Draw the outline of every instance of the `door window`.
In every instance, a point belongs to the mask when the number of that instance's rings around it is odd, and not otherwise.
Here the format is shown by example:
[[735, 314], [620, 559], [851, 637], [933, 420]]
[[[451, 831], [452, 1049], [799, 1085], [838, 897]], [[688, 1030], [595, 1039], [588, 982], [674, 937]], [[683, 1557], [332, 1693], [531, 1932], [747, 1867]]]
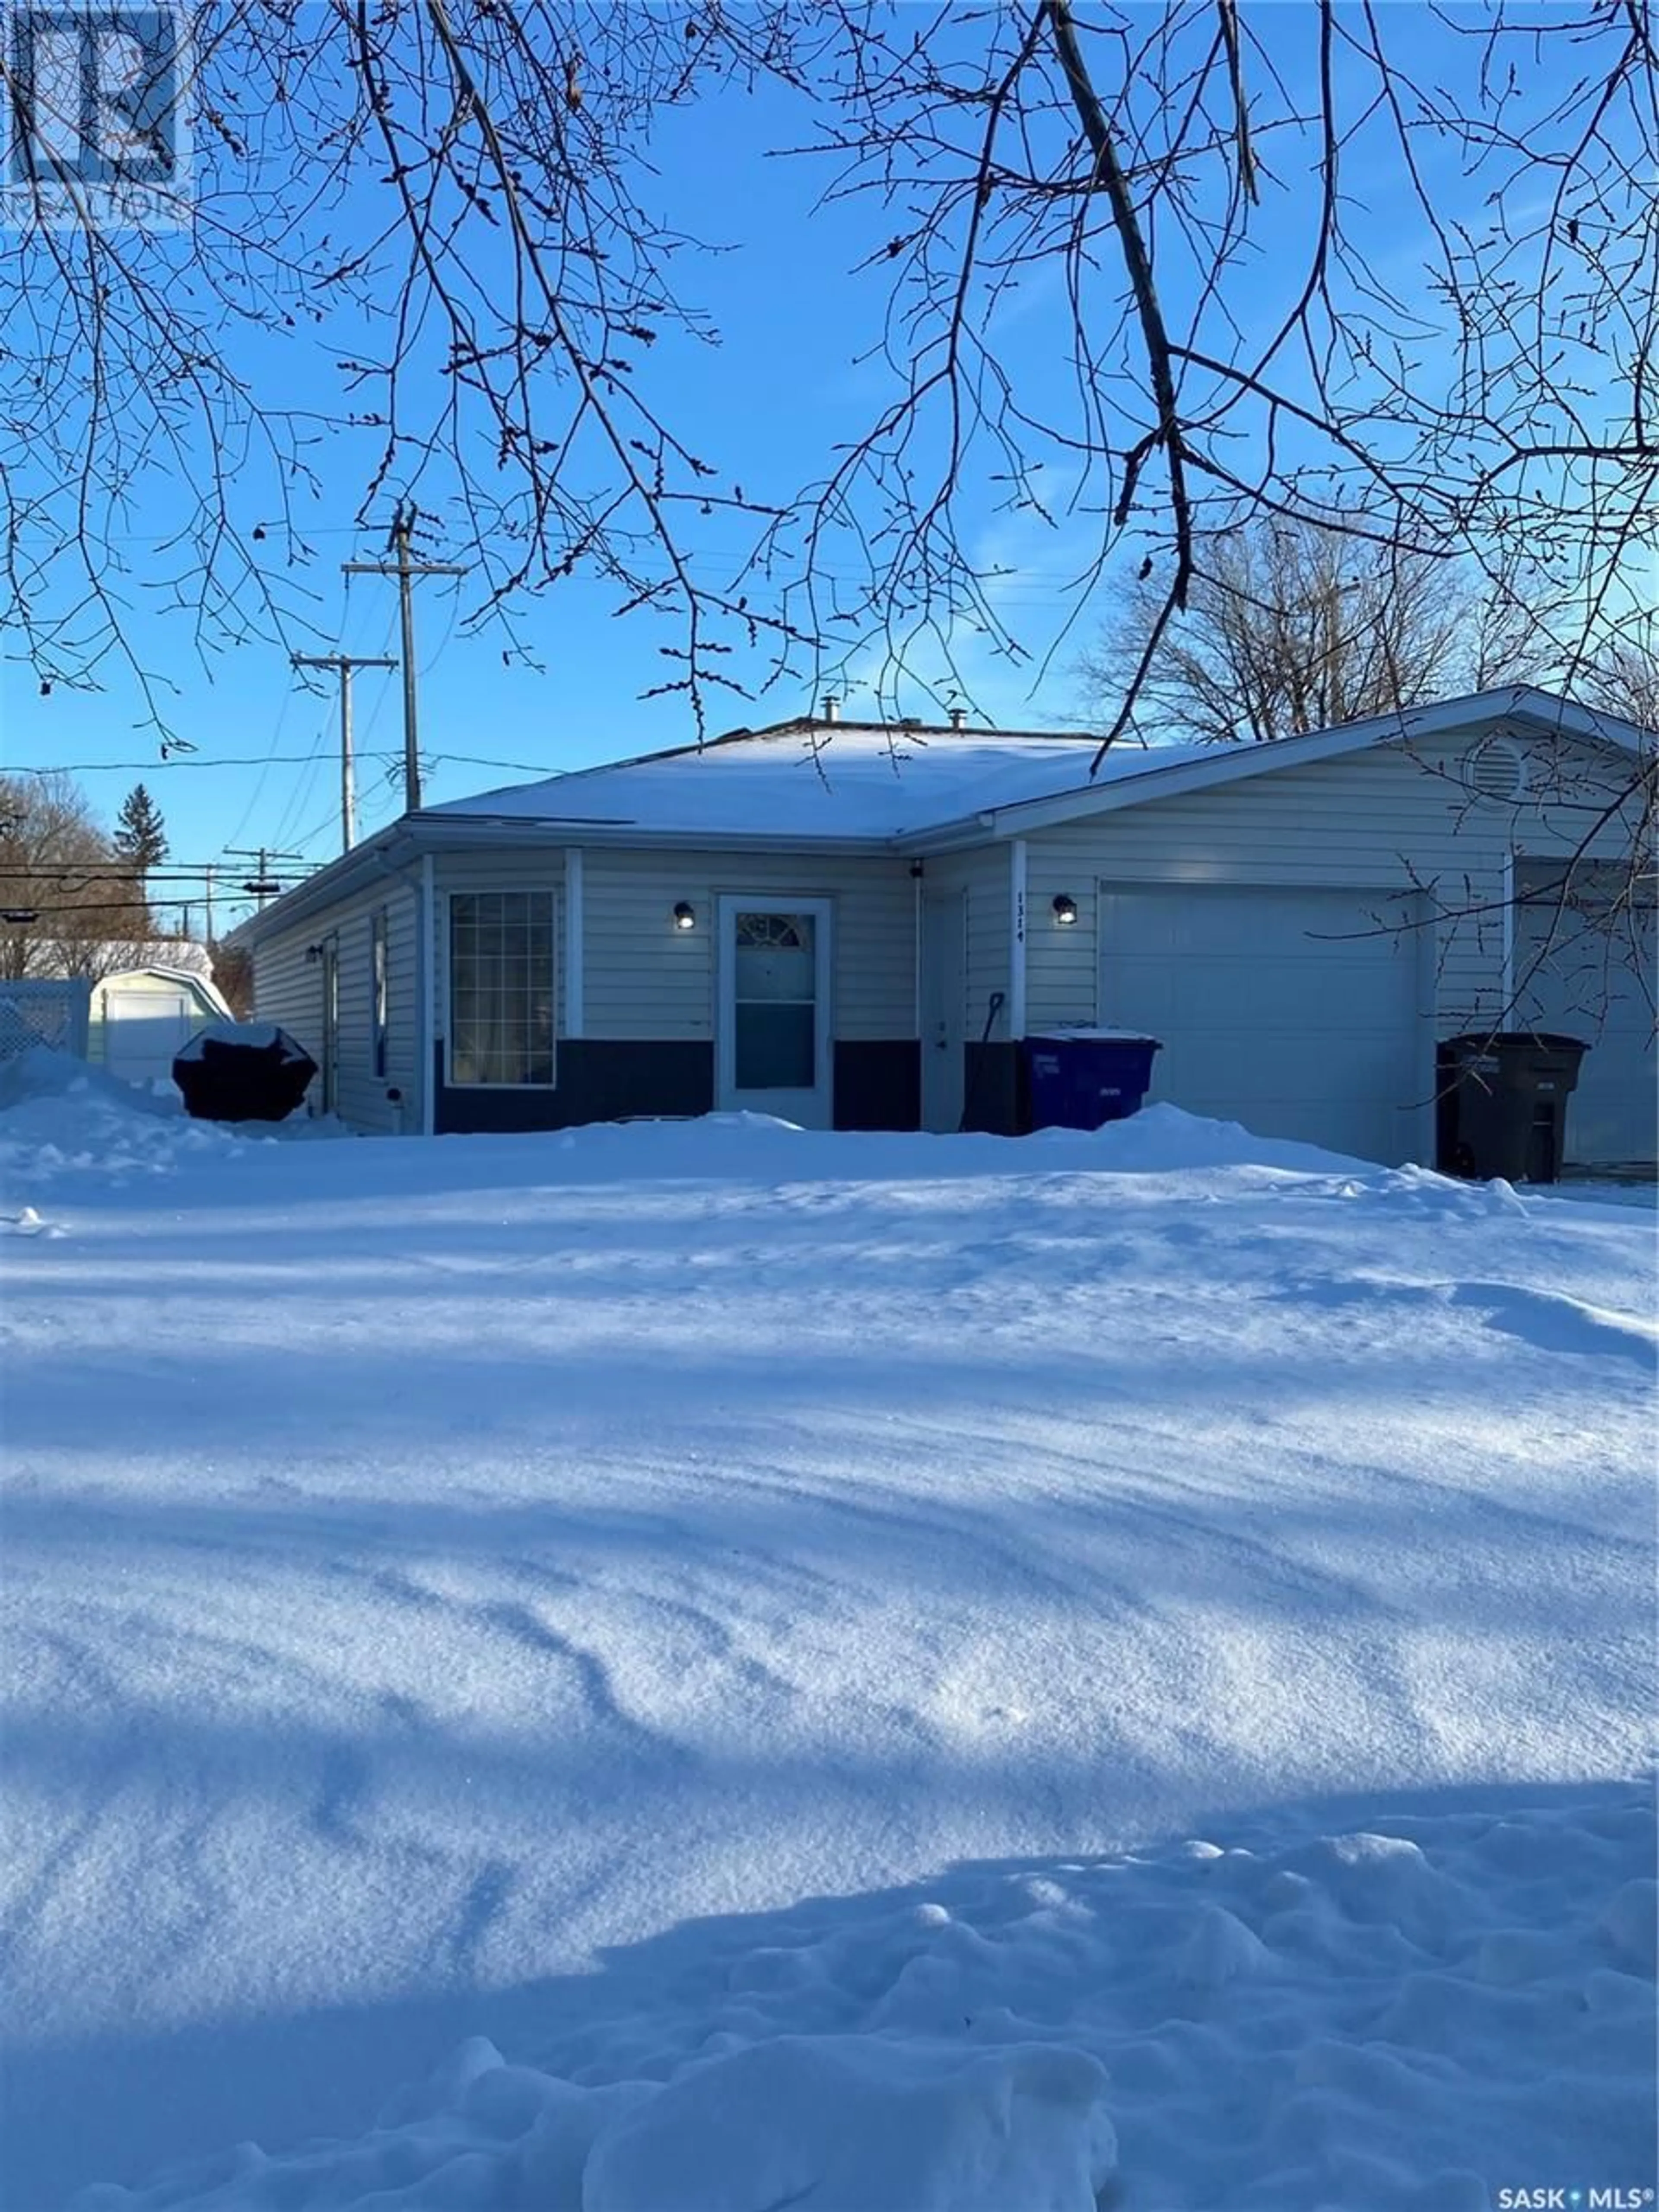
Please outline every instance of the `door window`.
[[733, 988], [735, 1085], [739, 1091], [812, 1090], [817, 1084], [817, 923], [815, 915], [740, 910], [735, 917]]

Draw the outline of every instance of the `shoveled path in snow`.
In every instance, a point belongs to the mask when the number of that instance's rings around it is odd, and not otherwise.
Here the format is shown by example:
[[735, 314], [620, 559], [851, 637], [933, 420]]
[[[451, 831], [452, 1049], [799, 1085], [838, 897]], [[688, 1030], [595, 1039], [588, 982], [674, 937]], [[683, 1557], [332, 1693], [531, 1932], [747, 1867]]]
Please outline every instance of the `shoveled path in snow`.
[[[582, 1973], [596, 2002], [685, 1923], [956, 1880], [948, 1870], [1232, 1841], [1244, 1820], [1389, 1802], [1463, 1809], [1478, 1787], [1535, 1796], [1636, 1775], [1649, 1757], [1652, 1225], [1640, 1214], [1356, 1166], [1158, 1113], [1094, 1139], [817, 1138], [755, 1123], [406, 1143], [249, 1143], [88, 1105], [0, 1119], [8, 1164], [4, 1607], [8, 2203], [32, 2212], [82, 2179], [138, 2180], [162, 2160], [236, 2141], [350, 2133], [465, 2033], [565, 2035], [567, 2072], [661, 2079], [717, 2031], [651, 1987], [630, 2031], [582, 2043]], [[1225, 2195], [1123, 2194], [1125, 2206], [1228, 2202], [1307, 2166], [1279, 2205], [1321, 2203], [1318, 2160], [1257, 2148]], [[771, 2007], [766, 2032], [819, 2033], [811, 2005]]]

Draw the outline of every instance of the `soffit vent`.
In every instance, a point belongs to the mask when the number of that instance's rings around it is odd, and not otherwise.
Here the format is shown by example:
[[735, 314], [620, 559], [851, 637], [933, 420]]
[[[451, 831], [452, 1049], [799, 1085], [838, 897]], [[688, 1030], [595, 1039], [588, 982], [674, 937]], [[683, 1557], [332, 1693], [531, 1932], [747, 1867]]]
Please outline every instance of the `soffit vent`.
[[1474, 794], [1491, 801], [1515, 801], [1522, 795], [1526, 784], [1526, 755], [1523, 748], [1511, 738], [1492, 735], [1468, 750], [1462, 760], [1462, 776], [1466, 787]]

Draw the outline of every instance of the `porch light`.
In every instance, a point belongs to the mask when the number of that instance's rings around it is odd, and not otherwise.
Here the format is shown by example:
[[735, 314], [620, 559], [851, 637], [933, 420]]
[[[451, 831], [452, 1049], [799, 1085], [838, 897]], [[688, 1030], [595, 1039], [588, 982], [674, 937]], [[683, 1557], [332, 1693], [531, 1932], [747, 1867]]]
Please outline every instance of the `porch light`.
[[689, 932], [696, 928], [696, 911], [690, 903], [682, 901], [676, 904], [672, 912], [673, 927], [677, 932]]
[[1056, 927], [1069, 927], [1074, 925], [1078, 919], [1078, 907], [1074, 897], [1067, 894], [1058, 894], [1053, 900], [1053, 911]]

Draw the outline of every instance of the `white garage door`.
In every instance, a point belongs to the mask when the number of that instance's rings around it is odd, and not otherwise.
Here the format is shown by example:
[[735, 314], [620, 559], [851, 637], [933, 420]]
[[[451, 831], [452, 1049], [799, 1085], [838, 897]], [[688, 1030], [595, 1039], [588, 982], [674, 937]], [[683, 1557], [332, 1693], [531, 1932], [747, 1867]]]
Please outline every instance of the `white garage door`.
[[187, 994], [146, 989], [125, 990], [112, 983], [105, 993], [104, 1060], [109, 1073], [141, 1085], [170, 1077], [173, 1056], [204, 1023], [204, 1017]]
[[1562, 906], [1559, 872], [1528, 868], [1517, 866], [1515, 945], [1516, 1024], [1577, 1036], [1589, 1046], [1568, 1112], [1566, 1152], [1569, 1161], [1589, 1164], [1652, 1162], [1659, 1150], [1659, 1057], [1655, 1048], [1656, 933], [1654, 908], [1608, 897], [1608, 886], [1587, 880]]
[[1240, 1121], [1251, 1129], [1387, 1163], [1432, 1159], [1431, 950], [1422, 930], [1404, 927], [1415, 909], [1383, 894], [1333, 890], [1162, 885], [1101, 889], [1101, 1022], [1142, 1029], [1163, 1040], [1152, 1095], [1199, 1115]]

